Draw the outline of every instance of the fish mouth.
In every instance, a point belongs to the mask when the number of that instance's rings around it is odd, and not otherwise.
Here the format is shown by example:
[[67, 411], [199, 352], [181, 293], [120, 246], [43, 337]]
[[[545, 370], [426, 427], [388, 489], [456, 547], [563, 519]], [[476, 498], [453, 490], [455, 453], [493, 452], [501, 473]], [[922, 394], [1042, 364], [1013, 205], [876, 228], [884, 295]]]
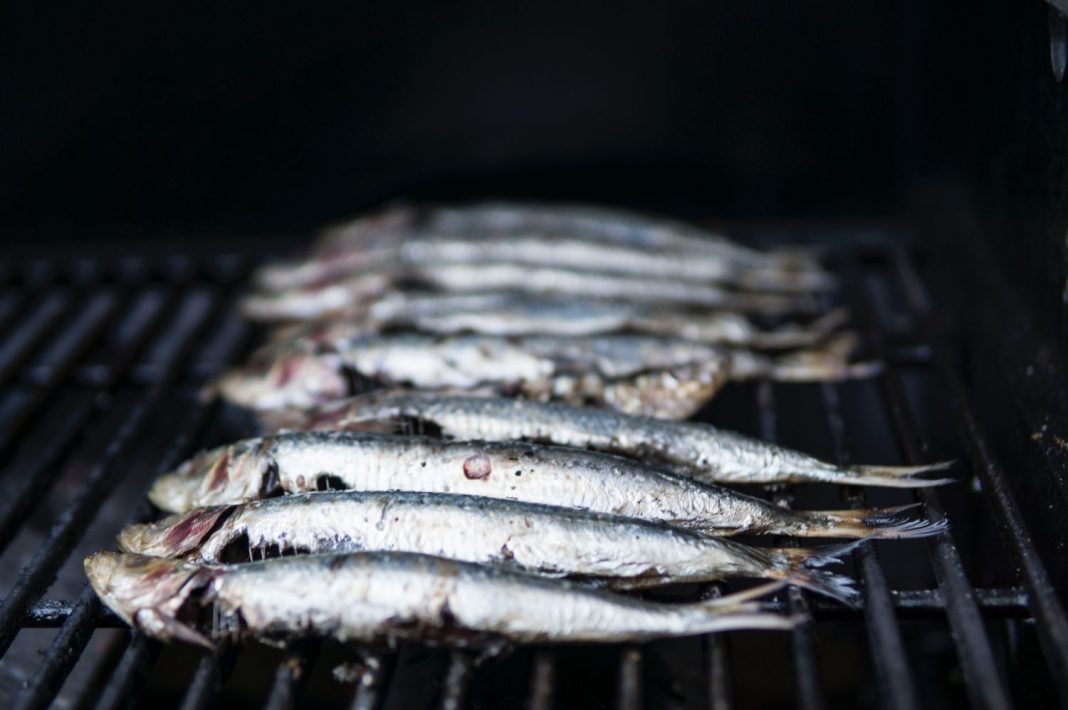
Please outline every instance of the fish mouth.
[[198, 567], [176, 560], [167, 560], [123, 553], [99, 552], [85, 558], [84, 569], [89, 582], [104, 604], [130, 625], [162, 640], [180, 640], [211, 648], [215, 647], [212, 641], [196, 628], [203, 620], [205, 605], [209, 602], [211, 584], [220, 571]]

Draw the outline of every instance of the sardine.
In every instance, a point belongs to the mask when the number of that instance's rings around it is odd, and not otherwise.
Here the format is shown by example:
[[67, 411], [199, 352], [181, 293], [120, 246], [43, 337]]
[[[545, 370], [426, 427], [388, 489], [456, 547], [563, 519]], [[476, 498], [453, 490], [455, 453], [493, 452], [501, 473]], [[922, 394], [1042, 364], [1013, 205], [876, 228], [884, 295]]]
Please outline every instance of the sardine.
[[834, 337], [818, 347], [774, 356], [747, 350], [654, 336], [611, 335], [570, 338], [534, 335], [509, 338], [475, 335], [444, 337], [405, 334], [342, 338], [329, 342], [296, 342], [286, 346], [273, 345], [259, 352], [247, 366], [224, 374], [212, 387], [236, 405], [262, 410], [286, 407], [310, 408], [339, 397], [353, 374], [383, 382], [429, 389], [491, 386], [538, 399], [559, 399], [576, 403], [597, 402], [625, 412], [683, 419], [701, 407], [726, 381], [766, 378], [782, 381], [825, 381], [870, 376], [880, 369], [877, 363], [849, 363], [856, 337], [846, 333]]
[[837, 466], [796, 451], [696, 422], [682, 422], [627, 415], [610, 410], [558, 403], [428, 392], [378, 391], [349, 400], [331, 403], [314, 412], [291, 411], [263, 415], [269, 432], [285, 429], [308, 430], [371, 430], [422, 431], [436, 428], [444, 437], [460, 440], [510, 441], [522, 440], [583, 448], [638, 458], [706, 483], [756, 484], [817, 482], [906, 488], [950, 484], [954, 479], [919, 479], [916, 475], [947, 469], [953, 462], [942, 462], [921, 466]]
[[573, 297], [611, 299], [634, 303], [710, 308], [768, 315], [817, 312], [817, 301], [809, 295], [727, 290], [719, 286], [669, 279], [635, 278], [631, 276], [557, 267], [548, 267], [496, 262], [478, 263], [446, 263], [430, 265], [415, 265], [356, 274], [337, 281], [289, 290], [254, 293], [242, 299], [240, 308], [247, 317], [259, 320], [285, 320], [319, 318], [369, 306], [375, 296], [385, 291], [389, 283], [396, 289], [407, 283], [448, 293], [478, 293], [508, 291], [536, 294], [559, 294]]
[[807, 324], [788, 323], [764, 329], [742, 314], [718, 311], [681, 312], [597, 299], [578, 299], [499, 292], [488, 294], [435, 294], [389, 293], [364, 308], [346, 312], [330, 319], [280, 325], [270, 335], [271, 342], [278, 343], [302, 339], [328, 343], [335, 340], [378, 334], [384, 329], [412, 329], [420, 332], [447, 335], [470, 333], [501, 336], [530, 335], [583, 336], [626, 332], [666, 336], [712, 344], [724, 344], [763, 350], [796, 348], [816, 345], [849, 319], [846, 309], [836, 309]]
[[470, 562], [501, 565], [546, 576], [579, 578], [625, 588], [714, 581], [730, 577], [781, 579], [849, 603], [856, 602], [851, 580], [822, 570], [852, 545], [813, 549], [791, 548], [757, 548], [687, 530], [625, 517], [481, 497], [443, 494], [338, 492], [330, 491], [272, 498], [236, 506], [202, 508], [153, 523], [128, 526], [118, 537], [118, 546], [125, 552], [172, 558], [183, 557], [196, 563], [221, 564], [271, 556], [367, 551], [420, 553]]
[[400, 491], [471, 495], [587, 510], [673, 524], [711, 535], [729, 535], [741, 533], [792, 535], [802, 537], [919, 537], [939, 531], [940, 527], [925, 520], [902, 517], [899, 509], [820, 511], [791, 511], [752, 496], [698, 482], [621, 457], [584, 450], [516, 443], [450, 442], [422, 437], [391, 436], [349, 432], [300, 432], [246, 440], [198, 454], [154, 483], [148, 496], [157, 507], [169, 512], [186, 512], [196, 507], [241, 503], [277, 494], [310, 492], [323, 488], [366, 491]]
[[714, 231], [686, 223], [618, 208], [580, 205], [520, 203], [481, 203], [423, 208], [402, 206], [330, 228], [324, 235], [322, 249], [327, 250], [354, 245], [381, 244], [384, 239], [406, 240], [414, 231], [438, 236], [459, 235], [468, 236], [483, 235], [487, 240], [527, 233], [562, 235], [607, 244], [642, 248], [660, 251], [722, 256], [740, 264], [798, 271], [807, 270], [818, 271], [819, 267], [809, 250], [782, 248], [764, 251], [737, 243]]
[[692, 283], [717, 283], [750, 290], [792, 292], [804, 292], [827, 289], [835, 283], [829, 274], [815, 270], [795, 270], [765, 266], [742, 265], [727, 256], [715, 253], [697, 254], [658, 250], [626, 245], [608, 245], [589, 240], [543, 233], [510, 235], [507, 239], [488, 239], [483, 236], [440, 236], [416, 233], [405, 239], [386, 243], [354, 245], [350, 250], [335, 249], [298, 261], [266, 267], [255, 278], [264, 289], [275, 291], [326, 283], [371, 269], [436, 267], [448, 264], [471, 264], [494, 263], [522, 266], [548, 267], [627, 276], [636, 279], [681, 280]]
[[638, 641], [661, 637], [694, 635], [733, 629], [792, 629], [795, 618], [762, 612], [750, 601], [779, 587], [778, 583], [709, 601], [685, 604], [657, 603], [501, 569], [406, 553], [360, 553], [290, 557], [228, 567], [203, 567], [180, 561], [101, 551], [85, 559], [85, 572], [102, 601], [131, 626], [157, 639], [185, 641], [213, 648], [217, 642], [251, 639], [280, 644], [299, 638], [328, 637], [344, 642], [408, 640], [464, 646], [498, 646], [506, 642], [536, 643]]

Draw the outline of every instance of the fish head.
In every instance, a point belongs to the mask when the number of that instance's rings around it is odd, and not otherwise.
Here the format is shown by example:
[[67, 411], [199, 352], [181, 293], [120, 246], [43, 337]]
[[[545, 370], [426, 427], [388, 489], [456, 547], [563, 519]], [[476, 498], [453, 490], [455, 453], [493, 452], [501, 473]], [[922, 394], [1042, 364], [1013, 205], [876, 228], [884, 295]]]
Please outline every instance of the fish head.
[[173, 558], [183, 557], [199, 547], [235, 509], [230, 505], [196, 509], [184, 514], [173, 515], [152, 523], [129, 525], [121, 531], [117, 539], [119, 549], [126, 552], [156, 557]]
[[214, 383], [213, 388], [226, 400], [239, 406], [262, 411], [286, 408], [310, 409], [321, 403], [346, 396], [349, 392], [349, 383], [344, 375], [341, 358], [335, 354], [314, 352], [307, 350], [281, 349], [268, 359], [255, 359], [246, 366], [226, 373]]
[[166, 511], [180, 513], [204, 506], [234, 504], [266, 496], [274, 491], [277, 486], [276, 469], [273, 460], [263, 449], [265, 441], [253, 439], [202, 452], [186, 461], [173, 471], [160, 477], [150, 489], [149, 498], [159, 508]]
[[130, 625], [160, 640], [180, 640], [212, 648], [212, 641], [194, 628], [188, 620], [189, 616], [181, 613], [188, 602], [204, 604], [210, 591], [209, 587], [222, 570], [196, 566], [180, 561], [105, 551], [93, 554], [85, 559], [84, 569], [90, 583], [104, 604]]

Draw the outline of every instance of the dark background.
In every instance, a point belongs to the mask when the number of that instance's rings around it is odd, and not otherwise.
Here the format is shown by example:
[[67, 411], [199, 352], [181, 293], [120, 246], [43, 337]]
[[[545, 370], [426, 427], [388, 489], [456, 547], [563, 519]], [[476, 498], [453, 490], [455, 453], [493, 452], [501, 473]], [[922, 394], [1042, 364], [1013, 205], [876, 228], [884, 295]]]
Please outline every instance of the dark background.
[[1005, 245], [1003, 257], [1036, 291], [1035, 307], [1062, 325], [1065, 282], [1066, 94], [1049, 69], [1046, 6], [1038, 0], [753, 3], [749, 0], [685, 3], [338, 3], [162, 8], [155, 4], [7, 4], [0, 16], [0, 232], [7, 241], [296, 234], [387, 200], [509, 196], [579, 199], [628, 204], [696, 217], [905, 219], [931, 239], [983, 239]]
[[207, 11], [163, 10], [152, 2], [118, 6], [14, 4], [3, 15], [1, 194], [4, 224], [37, 235], [89, 229], [203, 233], [301, 230], [388, 198], [517, 194], [609, 200], [729, 216], [898, 213], [937, 192], [968, 198], [1010, 140], [1005, 128], [1029, 107], [1019, 82], [1024, 61], [1044, 84], [1053, 83], [1045, 60], [1045, 9], [1041, 2], [905, 2], [886, 3], [721, 1], [708, 3], [452, 3], [247, 6], [220, 4]]

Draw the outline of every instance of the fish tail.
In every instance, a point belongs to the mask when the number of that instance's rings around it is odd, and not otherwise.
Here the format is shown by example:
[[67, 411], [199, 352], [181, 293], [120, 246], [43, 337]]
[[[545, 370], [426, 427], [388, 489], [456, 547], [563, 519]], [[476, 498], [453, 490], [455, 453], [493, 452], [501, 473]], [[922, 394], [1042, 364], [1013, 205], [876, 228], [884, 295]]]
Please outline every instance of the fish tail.
[[798, 617], [764, 612], [755, 600], [780, 589], [787, 584], [783, 581], [773, 581], [743, 591], [697, 603], [692, 608], [695, 618], [688, 620], [687, 627], [695, 633], [710, 633], [734, 630], [788, 630], [794, 628], [801, 621]]
[[827, 566], [840, 563], [842, 557], [856, 549], [866, 540], [857, 540], [848, 543], [811, 548], [776, 548], [767, 551], [769, 559], [770, 576], [830, 597], [855, 608], [858, 604], [859, 594], [851, 578], [822, 569]]
[[740, 630], [777, 630], [788, 631], [794, 629], [805, 620], [805, 616], [797, 615], [788, 616], [775, 613], [761, 612], [758, 605], [751, 605], [729, 613], [718, 613], [687, 625], [687, 629], [694, 634], [715, 633]]
[[848, 308], [840, 307], [828, 312], [806, 325], [788, 325], [755, 334], [752, 339], [752, 346], [767, 349], [784, 349], [802, 347], [810, 347], [822, 341], [840, 327], [850, 320], [850, 312]]
[[816, 299], [809, 294], [804, 293], [732, 292], [725, 297], [722, 307], [729, 309], [736, 309], [741, 312], [773, 316], [782, 316], [794, 313], [812, 314], [819, 311], [819, 305]]
[[928, 537], [939, 533], [946, 529], [945, 520], [935, 521], [902, 514], [907, 511], [915, 509], [919, 503], [891, 508], [875, 508], [848, 510], [816, 511], [794, 511], [794, 521], [775, 529], [776, 533], [802, 537], [874, 538], [879, 539], [910, 539]]
[[777, 293], [803, 294], [811, 292], [825, 292], [834, 290], [838, 285], [838, 279], [833, 275], [820, 269], [802, 268], [798, 269], [783, 265], [766, 265], [741, 272], [734, 281], [737, 286], [757, 291], [771, 291]]
[[882, 364], [874, 361], [862, 362], [850, 362], [850, 357], [856, 345], [857, 337], [854, 333], [840, 333], [818, 347], [774, 358], [766, 363], [764, 375], [778, 381], [791, 382], [831, 381], [872, 377], [882, 371]]
[[854, 466], [842, 469], [842, 473], [832, 478], [835, 483], [854, 485], [866, 485], [896, 488], [913, 488], [939, 486], [955, 482], [954, 478], [944, 478], [928, 479], [915, 477], [921, 474], [949, 469], [955, 462], [951, 460], [916, 466]]

